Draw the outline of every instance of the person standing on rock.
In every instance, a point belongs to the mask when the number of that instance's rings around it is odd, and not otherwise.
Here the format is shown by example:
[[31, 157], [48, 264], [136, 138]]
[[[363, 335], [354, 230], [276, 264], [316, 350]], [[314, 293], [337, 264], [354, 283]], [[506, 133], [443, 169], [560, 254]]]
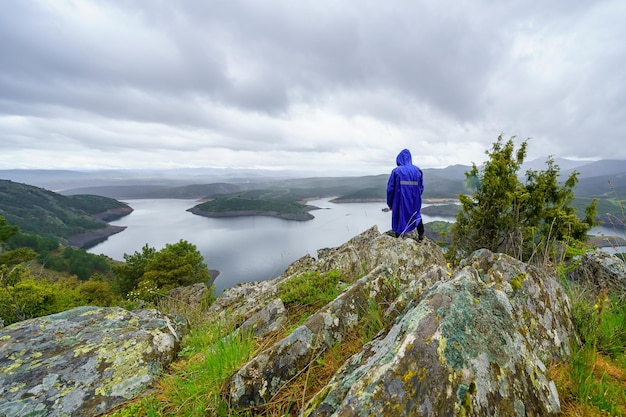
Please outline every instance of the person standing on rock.
[[422, 195], [424, 189], [423, 180], [423, 175], [421, 169], [413, 164], [411, 154], [408, 149], [403, 149], [398, 155], [396, 159], [397, 166], [392, 171], [388, 180], [386, 196], [387, 204], [392, 213], [392, 229], [390, 234], [396, 237], [402, 236], [411, 231], [417, 228], [418, 238], [421, 241], [424, 237], [424, 228], [421, 215]]

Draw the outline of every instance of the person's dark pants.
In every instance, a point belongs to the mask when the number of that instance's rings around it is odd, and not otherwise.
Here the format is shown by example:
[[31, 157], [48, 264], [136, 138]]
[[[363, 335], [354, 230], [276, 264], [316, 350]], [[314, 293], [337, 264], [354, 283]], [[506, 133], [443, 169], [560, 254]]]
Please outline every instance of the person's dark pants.
[[425, 231], [422, 219], [420, 219], [420, 221], [416, 228], [417, 228], [418, 234], [420, 238], [421, 239], [424, 235]]
[[[425, 230], [422, 219], [420, 219], [420, 221], [417, 226], [416, 229], [418, 234], [419, 240], [422, 240], [424, 237]], [[401, 235], [392, 231], [388, 231], [395, 237], [399, 237]]]

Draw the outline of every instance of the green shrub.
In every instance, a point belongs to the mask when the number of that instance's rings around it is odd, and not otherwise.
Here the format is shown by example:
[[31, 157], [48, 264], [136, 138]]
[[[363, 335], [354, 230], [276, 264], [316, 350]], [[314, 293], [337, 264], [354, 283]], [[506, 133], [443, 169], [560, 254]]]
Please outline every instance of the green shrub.
[[309, 306], [318, 309], [335, 299], [345, 288], [345, 285], [341, 285], [341, 272], [334, 270], [321, 275], [318, 271], [308, 271], [281, 284], [279, 290], [279, 296], [286, 305], [292, 304]]
[[624, 377], [615, 376], [615, 372], [607, 372], [611, 369], [622, 369], [618, 372], [624, 375], [626, 366], [626, 306], [615, 297], [609, 297], [603, 292], [597, 297], [590, 296], [593, 292], [575, 287], [570, 290], [570, 298], [572, 302], [572, 314], [575, 326], [581, 340], [581, 345], [575, 345], [567, 367], [565, 381], [557, 381], [560, 394], [570, 402], [574, 402], [584, 409], [599, 410], [590, 415], [608, 415], [622, 416], [626, 415], [626, 390], [624, 390]]
[[80, 296], [81, 302], [87, 305], [106, 306], [111, 306], [114, 301], [114, 296], [111, 290], [111, 286], [108, 282], [100, 281], [90, 280], [81, 283], [78, 287], [78, 291]]
[[179, 361], [175, 363], [170, 373], [162, 378], [158, 387], [158, 394], [148, 395], [136, 402], [131, 403], [107, 416], [112, 417], [149, 416], [225, 416], [250, 415], [244, 412], [236, 413], [222, 397], [222, 390], [229, 377], [251, 357], [256, 346], [254, 337], [250, 334], [242, 332], [232, 333], [233, 328], [223, 322], [205, 322], [192, 329], [184, 339]]
[[124, 254], [125, 263], [113, 267], [116, 288], [122, 296], [127, 296], [135, 300], [139, 299], [152, 302], [169, 290], [181, 286], [185, 286], [197, 283], [209, 282], [211, 278], [207, 267], [201, 254], [195, 245], [181, 239], [180, 241], [174, 244], [168, 244], [158, 252], [146, 244], [140, 252], [136, 252], [132, 255]]

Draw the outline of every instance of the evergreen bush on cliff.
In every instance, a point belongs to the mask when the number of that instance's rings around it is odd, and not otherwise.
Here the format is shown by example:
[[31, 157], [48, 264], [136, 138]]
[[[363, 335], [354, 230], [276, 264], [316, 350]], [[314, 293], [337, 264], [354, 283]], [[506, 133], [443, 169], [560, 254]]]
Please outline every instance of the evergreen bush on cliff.
[[546, 162], [547, 168], [541, 171], [527, 170], [525, 183], [521, 183], [519, 172], [527, 152], [527, 141], [523, 141], [517, 151], [512, 138], [505, 142], [500, 135], [491, 150], [486, 152], [489, 157], [488, 161], [480, 168], [474, 164], [469, 172], [465, 173], [467, 186], [473, 191], [473, 195], [460, 195], [461, 208], [452, 227], [452, 242], [448, 255], [451, 260], [463, 258], [478, 249], [485, 248], [495, 252], [502, 252], [524, 261], [553, 258], [557, 242], [563, 243], [569, 240], [584, 241], [589, 230], [595, 224], [596, 202], [592, 201], [585, 209], [585, 218], [579, 218], [572, 204], [574, 200], [574, 188], [577, 182], [577, 172], [572, 173], [563, 183], [559, 183], [559, 168], [551, 157]]

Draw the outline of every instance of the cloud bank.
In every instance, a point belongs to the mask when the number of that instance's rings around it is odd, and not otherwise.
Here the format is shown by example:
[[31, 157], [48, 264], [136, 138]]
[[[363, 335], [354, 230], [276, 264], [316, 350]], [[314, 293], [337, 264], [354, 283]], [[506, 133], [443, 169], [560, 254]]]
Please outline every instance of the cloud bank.
[[564, 158], [597, 159], [626, 159], [626, 56], [625, 1], [523, 1], [499, 2], [353, 1], [197, 1], [5, 0], [0, 8], [0, 168], [60, 168], [64, 169], [213, 167], [295, 171], [317, 175], [361, 175], [385, 173], [393, 167], [397, 152], [409, 147], [418, 166], [433, 167], [480, 162], [499, 134], [529, 139], [529, 159], [551, 155]]

